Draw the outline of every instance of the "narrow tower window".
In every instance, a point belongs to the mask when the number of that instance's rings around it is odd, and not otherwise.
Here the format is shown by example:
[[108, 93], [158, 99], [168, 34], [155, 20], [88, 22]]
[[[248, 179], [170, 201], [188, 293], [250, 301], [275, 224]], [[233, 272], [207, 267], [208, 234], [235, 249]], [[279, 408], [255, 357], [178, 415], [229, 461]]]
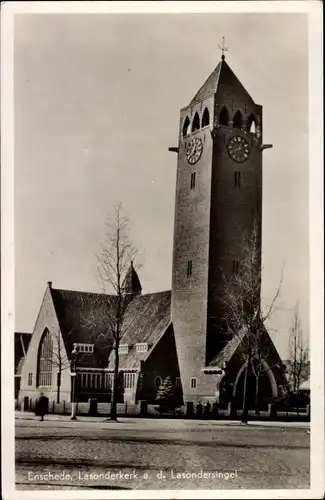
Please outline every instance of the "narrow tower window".
[[233, 127], [237, 129], [241, 129], [243, 124], [242, 114], [241, 113], [238, 109], [234, 116], [233, 125]]
[[190, 184], [192, 190], [193, 189], [195, 188], [196, 180], [196, 172], [192, 172], [194, 173], [191, 173], [191, 180]]
[[228, 111], [226, 107], [224, 107], [221, 112], [219, 118], [219, 123], [222, 125], [228, 125], [229, 121], [229, 116]]
[[193, 132], [200, 129], [200, 121], [198, 113], [196, 112], [193, 120], [192, 129]]
[[234, 171], [234, 185], [236, 188], [240, 188], [241, 186], [241, 172], [239, 171]]
[[202, 116], [202, 128], [209, 125], [210, 121], [210, 119], [209, 112], [207, 108], [205, 108]]
[[188, 117], [187, 115], [183, 125], [183, 137], [189, 134], [190, 122], [190, 121]]
[[239, 270], [239, 261], [238, 259], [234, 259], [232, 262], [232, 270], [233, 274], [238, 274]]
[[250, 115], [247, 122], [247, 130], [252, 133], [256, 133], [256, 121], [254, 117], [254, 115]]
[[189, 278], [192, 274], [192, 260], [189, 260], [187, 263], [187, 275]]
[[195, 389], [197, 386], [197, 379], [196, 377], [192, 377], [190, 380], [190, 385], [192, 389]]

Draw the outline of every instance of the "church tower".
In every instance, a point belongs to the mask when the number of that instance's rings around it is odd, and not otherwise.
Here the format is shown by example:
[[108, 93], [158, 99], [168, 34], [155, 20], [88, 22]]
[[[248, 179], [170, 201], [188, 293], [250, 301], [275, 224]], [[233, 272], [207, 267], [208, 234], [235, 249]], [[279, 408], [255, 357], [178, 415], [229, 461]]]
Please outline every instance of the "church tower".
[[231, 69], [222, 54], [221, 61], [191, 101], [180, 113], [179, 140], [177, 148], [170, 148], [178, 152], [172, 282], [172, 317], [183, 391], [185, 401], [197, 401], [204, 398], [213, 398], [215, 394], [215, 379], [206, 369], [211, 361], [224, 346], [222, 299], [224, 280], [237, 270], [240, 263], [243, 237], [257, 227], [259, 243], [261, 242], [262, 196], [262, 139], [262, 106], [256, 104]]

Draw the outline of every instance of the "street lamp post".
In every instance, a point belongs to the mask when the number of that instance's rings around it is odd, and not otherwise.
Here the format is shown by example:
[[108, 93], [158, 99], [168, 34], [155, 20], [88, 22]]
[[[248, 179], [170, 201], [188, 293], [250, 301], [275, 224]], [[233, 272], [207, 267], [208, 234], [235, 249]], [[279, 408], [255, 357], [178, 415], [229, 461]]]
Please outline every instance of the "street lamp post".
[[71, 379], [71, 400], [72, 404], [71, 413], [71, 420], [76, 420], [76, 412], [77, 406], [75, 390], [76, 386], [76, 366], [77, 360], [79, 356], [79, 348], [78, 346], [75, 342], [73, 345], [73, 349], [71, 353], [71, 373], [70, 371]]

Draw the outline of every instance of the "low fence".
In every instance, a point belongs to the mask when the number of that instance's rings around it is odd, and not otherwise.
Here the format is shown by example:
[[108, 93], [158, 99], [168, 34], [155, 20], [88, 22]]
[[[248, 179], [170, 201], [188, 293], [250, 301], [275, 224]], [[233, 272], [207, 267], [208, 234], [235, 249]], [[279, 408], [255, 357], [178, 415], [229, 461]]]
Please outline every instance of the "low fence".
[[[220, 409], [215, 413], [211, 411], [208, 413], [197, 413], [193, 404], [189, 403], [185, 406], [179, 407], [169, 413], [161, 412], [157, 404], [149, 405], [145, 401], [141, 401], [137, 404], [127, 403], [117, 403], [117, 416], [124, 417], [138, 417], [165, 418], [195, 418], [218, 419], [240, 419], [242, 411], [236, 410], [229, 404], [227, 409]], [[285, 411], [277, 409], [274, 404], [270, 404], [267, 411], [260, 411], [258, 414], [254, 411], [248, 411], [249, 420], [277, 420], [281, 421], [290, 420], [310, 421], [310, 404], [305, 408], [291, 408]], [[111, 403], [103, 403], [93, 399], [86, 402], [77, 402], [77, 415], [110, 416], [111, 412]], [[71, 414], [72, 408], [72, 403], [64, 401], [58, 403], [53, 400], [49, 400], [49, 414]], [[34, 412], [37, 398], [28, 398], [28, 403], [25, 397], [24, 401], [15, 400], [15, 410]]]

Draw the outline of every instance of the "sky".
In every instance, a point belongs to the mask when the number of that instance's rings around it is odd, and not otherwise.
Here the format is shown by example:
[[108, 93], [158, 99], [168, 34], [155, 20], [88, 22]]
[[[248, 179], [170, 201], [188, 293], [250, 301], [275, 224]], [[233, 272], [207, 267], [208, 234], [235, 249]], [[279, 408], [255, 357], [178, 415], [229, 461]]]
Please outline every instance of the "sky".
[[174, 212], [177, 158], [167, 148], [177, 145], [180, 109], [187, 105], [220, 60], [219, 44], [223, 35], [228, 49], [225, 59], [255, 101], [263, 106], [263, 141], [274, 145], [263, 153], [263, 265], [262, 300], [266, 305], [275, 294], [283, 271], [281, 292], [276, 311], [268, 323], [268, 330], [282, 357], [287, 356], [288, 334], [292, 320], [294, 306], [298, 302], [304, 337], [309, 337], [308, 163], [308, 42], [306, 14], [261, 14], [54, 14], [18, 15], [15, 19], [14, 99], [15, 109], [14, 169], [15, 201], [15, 331], [32, 332], [48, 280], [56, 288], [100, 292], [96, 274], [96, 257], [104, 238], [105, 221], [112, 211], [113, 202], [120, 200], [130, 221], [132, 243], [139, 249], [140, 277], [144, 294], [171, 288]]

